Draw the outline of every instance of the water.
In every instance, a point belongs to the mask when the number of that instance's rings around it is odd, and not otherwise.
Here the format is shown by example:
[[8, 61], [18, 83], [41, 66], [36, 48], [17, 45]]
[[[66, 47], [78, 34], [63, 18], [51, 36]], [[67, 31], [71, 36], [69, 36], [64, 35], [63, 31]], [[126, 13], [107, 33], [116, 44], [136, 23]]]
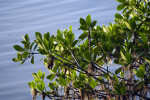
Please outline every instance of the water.
[[80, 36], [81, 31], [76, 30], [79, 28], [79, 18], [83, 17], [84, 18], [89, 14], [91, 15], [93, 20], [98, 20], [98, 25], [107, 25], [110, 23], [108, 22], [113, 22], [114, 16], [114, 15], [117, 11], [116, 10], [117, 2], [114, 0], [0, 0], [0, 100], [31, 100], [32, 98], [30, 94], [30, 88], [29, 88], [27, 83], [33, 79], [32, 76], [32, 72], [36, 72], [39, 70], [46, 71], [45, 67], [42, 64], [42, 62], [39, 62], [39, 57], [37, 56], [35, 60], [35, 64], [33, 65], [32, 66], [28, 60], [24, 65], [20, 66], [19, 63], [15, 63], [10, 60], [14, 57], [16, 57], [17, 52], [14, 50], [12, 46], [16, 44], [20, 44], [21, 39], [22, 40], [21, 36], [26, 34], [27, 32], [33, 41], [36, 30], [37, 31], [42, 33], [49, 32], [52, 34], [55, 34], [57, 31], [57, 29], [65, 29], [72, 25], [73, 29], [74, 32], [76, 36]]

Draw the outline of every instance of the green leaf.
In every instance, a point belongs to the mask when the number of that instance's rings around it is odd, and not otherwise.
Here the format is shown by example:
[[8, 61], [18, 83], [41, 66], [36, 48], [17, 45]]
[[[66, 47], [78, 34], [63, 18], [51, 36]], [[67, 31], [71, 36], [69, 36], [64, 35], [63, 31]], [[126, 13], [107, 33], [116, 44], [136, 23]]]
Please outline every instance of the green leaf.
[[90, 52], [86, 50], [84, 53], [84, 57], [87, 61], [91, 61], [91, 56]]
[[34, 64], [34, 56], [32, 56], [31, 61], [32, 64]]
[[122, 15], [118, 13], [116, 13], [115, 16], [115, 18], [119, 19], [123, 19]]
[[24, 37], [26, 42], [29, 42], [29, 37], [27, 33]]
[[18, 58], [13, 58], [12, 61], [17, 62], [22, 61]]
[[146, 58], [145, 57], [146, 63], [147, 61], [150, 65], [150, 60]]
[[115, 0], [120, 3], [124, 3], [126, 1], [124, 0]]
[[117, 93], [121, 95], [122, 94], [121, 90], [121, 86], [118, 84], [114, 84], [114, 88]]
[[73, 47], [77, 44], [79, 40], [75, 40], [72, 44], [72, 48]]
[[87, 26], [83, 25], [81, 25], [79, 29], [80, 31], [80, 29], [83, 30], [88, 30]]
[[55, 74], [56, 72], [59, 67], [59, 65], [55, 65], [52, 70]]
[[37, 87], [36, 87], [38, 91], [42, 92], [42, 88], [41, 84], [37, 83]]
[[36, 50], [41, 54], [44, 55], [48, 54], [47, 53], [44, 49], [40, 49]]
[[136, 23], [134, 19], [132, 17], [129, 22], [131, 28], [133, 31], [136, 27]]
[[95, 19], [91, 24], [91, 28], [94, 28], [95, 24], [96, 26], [97, 21]]
[[40, 69], [37, 74], [40, 79], [41, 79], [42, 75], [42, 71]]
[[121, 93], [123, 96], [126, 92], [126, 86], [124, 85], [122, 85], [121, 89]]
[[30, 46], [30, 50], [32, 50], [32, 48], [35, 42], [32, 42]]
[[123, 60], [127, 61], [127, 60], [123, 53], [122, 52], [121, 50], [120, 52], [121, 56]]
[[57, 38], [58, 40], [63, 42], [62, 34], [60, 30], [58, 28], [57, 33]]
[[53, 83], [49, 83], [48, 85], [51, 90], [54, 90], [55, 89], [55, 85]]
[[91, 24], [91, 16], [89, 14], [86, 18], [86, 22], [89, 27]]
[[42, 36], [40, 32], [36, 32], [35, 35], [37, 40], [41, 41], [42, 40]]
[[86, 32], [82, 33], [79, 37], [79, 39], [83, 40], [84, 39], [89, 35], [87, 34], [89, 33]]
[[74, 69], [73, 74], [73, 78], [76, 79], [77, 77], [76, 71]]
[[75, 81], [74, 83], [73, 81], [73, 86], [76, 88], [80, 88], [81, 86], [81, 81]]
[[82, 26], [86, 26], [86, 21], [82, 18], [80, 18], [80, 23]]
[[127, 21], [126, 23], [125, 21], [125, 25], [129, 28], [128, 29], [132, 30], [132, 29]]
[[52, 81], [56, 75], [55, 74], [51, 74], [46, 77], [46, 78], [51, 80], [49, 81]]
[[121, 71], [120, 74], [120, 75], [123, 79], [124, 76], [123, 71]]
[[34, 79], [38, 79], [39, 78], [36, 73], [32, 73], [32, 74], [34, 78]]
[[18, 51], [23, 52], [24, 51], [24, 47], [23, 49], [22, 47], [18, 45], [14, 45], [13, 48]]
[[122, 71], [122, 67], [118, 68], [115, 72], [115, 74], [118, 74]]
[[123, 4], [121, 4], [117, 6], [117, 10], [119, 11], [123, 9], [124, 9], [125, 5]]
[[144, 78], [144, 72], [146, 72], [140, 69], [138, 70], [137, 70], [136, 74], [138, 78]]
[[42, 90], [43, 92], [45, 88], [45, 86], [44, 81], [41, 82]]
[[91, 77], [91, 82], [90, 86], [94, 89], [95, 89], [95, 87], [97, 84], [97, 82], [92, 78]]
[[113, 79], [118, 83], [119, 83], [118, 77], [115, 75], [113, 75]]
[[80, 81], [84, 81], [85, 79], [85, 75], [82, 73], [79, 74], [79, 79]]
[[41, 79], [35, 79], [34, 81], [38, 83], [41, 82]]
[[41, 83], [37, 83], [37, 89], [38, 91], [43, 92], [45, 88], [44, 80], [43, 82], [42, 80]]
[[44, 38], [48, 41], [50, 37], [50, 36], [49, 32], [48, 32], [44, 34]]
[[35, 89], [36, 88], [36, 84], [33, 80], [32, 82], [28, 82], [28, 84], [30, 88]]
[[37, 48], [38, 44], [37, 44], [34, 46], [34, 50]]
[[61, 77], [59, 77], [59, 83], [63, 86], [67, 86], [67, 83], [65, 79]]

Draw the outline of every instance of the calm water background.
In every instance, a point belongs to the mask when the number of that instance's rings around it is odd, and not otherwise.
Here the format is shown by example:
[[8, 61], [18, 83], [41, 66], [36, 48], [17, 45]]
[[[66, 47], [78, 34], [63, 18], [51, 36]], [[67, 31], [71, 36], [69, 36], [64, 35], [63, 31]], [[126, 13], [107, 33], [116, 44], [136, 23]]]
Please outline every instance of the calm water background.
[[81, 31], [78, 31], [79, 25], [79, 18], [83, 17], [84, 18], [89, 14], [91, 15], [93, 20], [98, 20], [98, 21], [97, 25], [101, 25], [100, 26], [109, 24], [109, 22], [113, 22], [114, 16], [114, 15], [117, 11], [116, 12], [116, 7], [118, 3], [114, 0], [0, 0], [0, 100], [31, 100], [32, 98], [30, 94], [30, 88], [29, 88], [27, 83], [33, 79], [32, 76], [32, 72], [36, 72], [39, 70], [46, 71], [46, 68], [42, 65], [42, 61], [39, 62], [40, 57], [36, 55], [35, 64], [33, 65], [32, 66], [28, 60], [24, 65], [20, 66], [19, 63], [15, 63], [10, 60], [14, 57], [16, 57], [17, 52], [11, 47], [16, 44], [20, 44], [21, 39], [22, 40], [21, 36], [25, 35], [27, 32], [31, 38], [31, 41], [34, 40], [34, 35], [36, 31], [43, 33], [48, 32], [52, 33], [50, 34], [55, 34], [57, 31], [57, 29], [65, 29], [72, 25], [75, 35], [78, 36], [81, 34]]

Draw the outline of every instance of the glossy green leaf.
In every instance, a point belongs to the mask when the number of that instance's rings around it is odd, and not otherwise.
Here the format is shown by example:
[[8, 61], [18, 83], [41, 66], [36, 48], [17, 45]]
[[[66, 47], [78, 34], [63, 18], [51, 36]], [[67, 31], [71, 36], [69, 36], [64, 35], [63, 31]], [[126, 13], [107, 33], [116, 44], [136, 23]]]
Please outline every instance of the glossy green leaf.
[[13, 58], [12, 61], [17, 62], [22, 61], [18, 58]]
[[115, 75], [113, 75], [113, 79], [118, 83], [119, 83], [118, 77]]
[[27, 33], [24, 37], [26, 42], [29, 42], [29, 37]]
[[83, 40], [84, 39], [88, 36], [88, 33], [86, 32], [84, 33], [82, 33], [79, 37], [79, 39]]
[[37, 74], [40, 79], [42, 76], [42, 71], [40, 69]]
[[59, 65], [55, 65], [52, 70], [54, 73], [56, 72], [59, 67]]
[[81, 86], [81, 81], [75, 81], [74, 83], [73, 81], [73, 86], [76, 88], [80, 88]]
[[120, 3], [124, 3], [126, 1], [124, 0], [115, 0]]
[[45, 86], [44, 81], [41, 82], [42, 90], [43, 92], [45, 88]]
[[145, 58], [146, 62], [148, 62], [150, 65], [150, 60], [147, 58]]
[[121, 95], [122, 94], [121, 90], [121, 86], [118, 84], [114, 84], [114, 88], [115, 92], [118, 92], [116, 93]]
[[42, 77], [42, 81], [43, 80], [45, 76], [45, 71], [42, 75], [41, 79]]
[[89, 27], [91, 24], [91, 16], [89, 14], [86, 18], [86, 22]]
[[13, 48], [18, 51], [23, 52], [24, 51], [24, 47], [23, 49], [22, 47], [18, 45], [14, 45]]
[[81, 25], [79, 29], [80, 30], [88, 30], [87, 26], [83, 25]]
[[37, 87], [36, 87], [38, 91], [42, 92], [42, 88], [41, 84], [37, 83]]
[[46, 51], [42, 49], [39, 49], [37, 50], [40, 54], [45, 55], [48, 53]]
[[87, 61], [91, 61], [91, 55], [89, 51], [85, 51], [84, 53], [84, 57]]
[[50, 33], [48, 32], [44, 34], [44, 38], [48, 41], [50, 37]]
[[80, 24], [84, 26], [86, 26], [86, 21], [82, 18], [80, 18]]
[[123, 79], [124, 76], [123, 71], [121, 71], [120, 74], [120, 75]]
[[40, 32], [36, 32], [35, 35], [37, 40], [41, 41], [42, 40], [42, 36]]
[[132, 29], [127, 21], [126, 23], [125, 21], [125, 25], [126, 25], [128, 29], [132, 30]]
[[123, 16], [121, 14], [117, 13], [115, 14], [115, 18], [119, 19], [123, 19]]
[[32, 48], [35, 42], [32, 42], [30, 46], [30, 50], [32, 50]]
[[125, 5], [123, 4], [119, 4], [117, 7], [118, 12], [119, 11], [125, 8]]
[[134, 19], [132, 17], [129, 22], [131, 28], [133, 31], [136, 27], [136, 23]]
[[94, 28], [95, 24], [96, 26], [97, 21], [95, 19], [91, 24], [91, 28]]
[[39, 82], [41, 83], [37, 83], [37, 90], [41, 92], [43, 92], [45, 88], [45, 86], [44, 81]]
[[34, 64], [34, 56], [32, 56], [31, 61], [32, 64]]
[[121, 56], [123, 60], [127, 61], [126, 57], [125, 56], [122, 52], [121, 50], [120, 52]]
[[35, 89], [36, 88], [36, 84], [33, 80], [32, 82], [28, 82], [28, 84], [30, 88]]
[[54, 90], [55, 89], [55, 85], [53, 83], [49, 83], [48, 85], [51, 90]]
[[126, 87], [127, 86], [123, 85], [121, 87], [121, 93], [123, 96], [126, 92]]
[[96, 82], [92, 77], [91, 80], [90, 82], [92, 83], [90, 85], [94, 90], [98, 82]]
[[72, 48], [73, 47], [77, 44], [79, 40], [75, 40], [72, 44]]
[[118, 68], [115, 72], [115, 74], [118, 74], [122, 71], [122, 67]]
[[51, 74], [46, 77], [46, 78], [50, 80], [51, 82], [55, 77], [57, 75], [53, 74]]
[[41, 79], [35, 79], [34, 81], [38, 83], [41, 82]]
[[36, 73], [32, 73], [32, 74], [34, 78], [35, 79], [39, 78], [37, 74]]
[[63, 86], [67, 86], [67, 83], [65, 79], [61, 77], [59, 77], [59, 83]]

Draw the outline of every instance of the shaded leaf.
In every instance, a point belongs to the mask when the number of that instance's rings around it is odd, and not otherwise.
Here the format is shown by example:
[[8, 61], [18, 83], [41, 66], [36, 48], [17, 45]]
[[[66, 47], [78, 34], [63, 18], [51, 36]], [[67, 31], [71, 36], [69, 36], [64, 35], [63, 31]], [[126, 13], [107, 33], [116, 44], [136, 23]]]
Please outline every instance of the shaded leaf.
[[87, 61], [91, 61], [91, 55], [89, 51], [85, 51], [84, 53], [84, 57]]
[[34, 64], [34, 56], [32, 56], [31, 61], [32, 64]]
[[91, 28], [92, 28], [96, 25], [97, 21], [95, 19], [91, 24]]
[[80, 18], [80, 24], [84, 26], [86, 26], [86, 21], [82, 18]]

